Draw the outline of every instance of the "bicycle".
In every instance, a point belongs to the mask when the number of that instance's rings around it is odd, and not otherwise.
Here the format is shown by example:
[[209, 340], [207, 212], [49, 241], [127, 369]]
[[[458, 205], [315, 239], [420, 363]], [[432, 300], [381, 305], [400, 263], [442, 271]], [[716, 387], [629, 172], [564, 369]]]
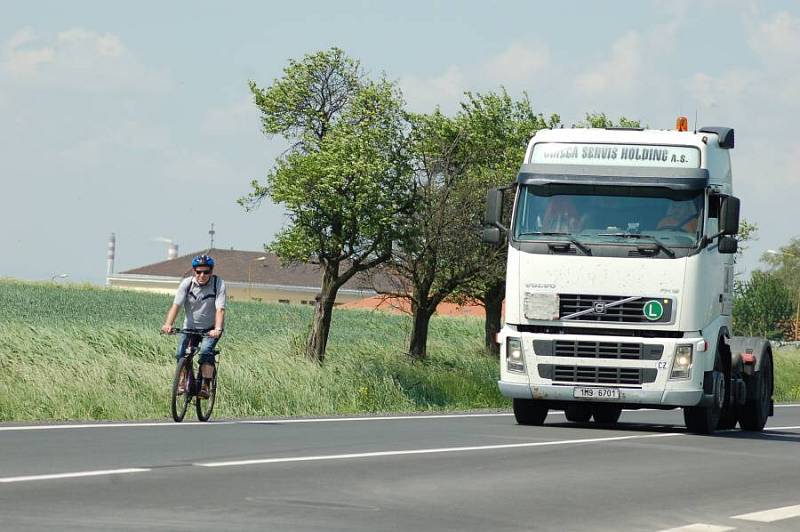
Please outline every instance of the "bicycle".
[[[214, 349], [215, 362], [213, 370], [213, 375], [208, 384], [208, 398], [203, 398], [200, 393], [202, 384], [202, 373], [201, 364], [194, 364], [194, 357], [197, 352], [200, 339], [208, 336], [203, 330], [173, 328], [171, 334], [185, 333], [191, 335], [184, 354], [177, 362], [171, 390], [171, 411], [174, 421], [181, 422], [184, 418], [189, 405], [194, 399], [198, 420], [205, 422], [209, 420], [215, 403], [217, 384], [217, 376], [220, 350]], [[182, 394], [178, 393], [182, 381], [184, 390]]]

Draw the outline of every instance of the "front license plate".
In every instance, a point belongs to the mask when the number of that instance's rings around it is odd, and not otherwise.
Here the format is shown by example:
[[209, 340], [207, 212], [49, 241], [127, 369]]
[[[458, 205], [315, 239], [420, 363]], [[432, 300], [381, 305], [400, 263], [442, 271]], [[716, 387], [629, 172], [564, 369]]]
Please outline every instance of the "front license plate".
[[620, 395], [619, 389], [615, 388], [593, 387], [574, 387], [574, 397], [580, 399], [605, 400], [612, 400], [619, 399]]

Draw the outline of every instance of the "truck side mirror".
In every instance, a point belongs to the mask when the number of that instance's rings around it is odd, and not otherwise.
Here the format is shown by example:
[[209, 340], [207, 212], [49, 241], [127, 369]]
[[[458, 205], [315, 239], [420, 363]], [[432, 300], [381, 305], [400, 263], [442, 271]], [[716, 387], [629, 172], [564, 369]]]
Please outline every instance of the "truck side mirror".
[[496, 188], [493, 188], [488, 191], [487, 196], [486, 210], [484, 218], [484, 225], [492, 227], [497, 227], [502, 217], [503, 195], [502, 191]]
[[481, 241], [488, 244], [497, 245], [500, 243], [500, 238], [501, 236], [499, 227], [494, 226], [483, 228], [481, 235]]
[[738, 248], [738, 241], [734, 237], [730, 236], [724, 236], [720, 238], [718, 245], [718, 249], [719, 253], [724, 254], [732, 254], [737, 252]]
[[734, 235], [738, 233], [739, 227], [740, 199], [732, 196], [729, 196], [723, 199], [720, 211], [719, 224], [720, 233], [726, 235]]

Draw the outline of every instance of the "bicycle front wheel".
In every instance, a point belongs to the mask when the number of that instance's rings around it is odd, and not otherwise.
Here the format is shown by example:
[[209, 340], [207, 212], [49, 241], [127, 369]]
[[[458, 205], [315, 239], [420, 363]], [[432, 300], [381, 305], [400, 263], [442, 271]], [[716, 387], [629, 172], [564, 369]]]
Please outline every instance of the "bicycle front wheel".
[[[182, 357], [177, 363], [171, 390], [171, 413], [175, 422], [180, 422], [184, 419], [191, 397], [191, 393], [189, 388], [191, 384], [191, 362], [189, 357]], [[183, 393], [179, 393], [179, 388], [183, 383]]]
[[[196, 407], [197, 416], [199, 420], [205, 422], [209, 420], [214, 407], [217, 385], [217, 367], [214, 368], [213, 376], [208, 386], [209, 396], [206, 400], [199, 395], [197, 395], [195, 403]], [[201, 377], [201, 369], [198, 372], [198, 382], [202, 382]]]

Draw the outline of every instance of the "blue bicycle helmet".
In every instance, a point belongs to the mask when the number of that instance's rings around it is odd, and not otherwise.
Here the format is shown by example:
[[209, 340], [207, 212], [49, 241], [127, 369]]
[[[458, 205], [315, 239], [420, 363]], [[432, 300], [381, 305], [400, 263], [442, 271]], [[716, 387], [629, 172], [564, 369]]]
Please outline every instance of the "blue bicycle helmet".
[[197, 255], [192, 260], [192, 268], [196, 268], [200, 266], [207, 266], [213, 268], [215, 264], [214, 260], [211, 256], [205, 255]]

